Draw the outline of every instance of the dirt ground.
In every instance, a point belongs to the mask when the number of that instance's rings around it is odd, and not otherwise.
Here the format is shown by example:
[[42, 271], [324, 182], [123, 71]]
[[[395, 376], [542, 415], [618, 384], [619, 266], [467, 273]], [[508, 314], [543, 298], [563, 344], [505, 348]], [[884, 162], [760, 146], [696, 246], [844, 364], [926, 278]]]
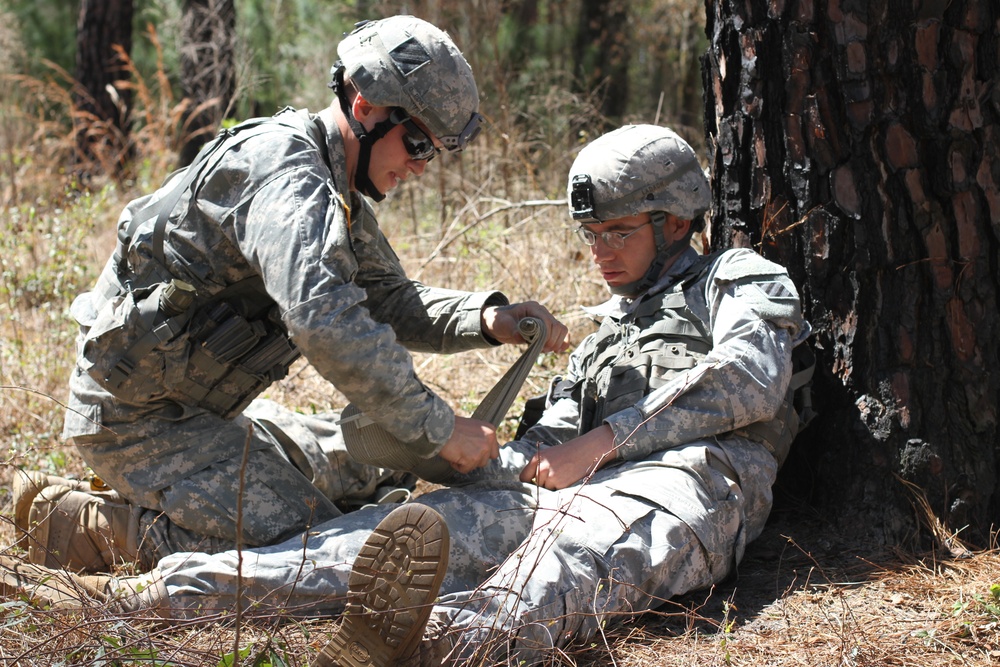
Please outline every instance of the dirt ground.
[[774, 513], [762, 536], [749, 547], [736, 575], [710, 591], [688, 595], [673, 601], [657, 613], [644, 615], [618, 630], [602, 656], [593, 649], [578, 664], [592, 666], [609, 664], [637, 667], [696, 665], [885, 666], [987, 665], [1000, 664], [1000, 554], [995, 550], [971, 554], [965, 559], [943, 558], [931, 553], [918, 556], [891, 551], [876, 551], [861, 544], [845, 544], [822, 522], [793, 509]]

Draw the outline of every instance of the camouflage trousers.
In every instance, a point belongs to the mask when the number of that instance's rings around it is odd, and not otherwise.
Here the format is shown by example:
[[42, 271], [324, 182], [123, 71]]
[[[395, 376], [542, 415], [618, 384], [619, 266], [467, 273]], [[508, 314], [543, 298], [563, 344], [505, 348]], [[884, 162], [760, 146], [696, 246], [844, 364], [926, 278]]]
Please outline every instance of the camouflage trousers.
[[[668, 598], [721, 581], [732, 572], [746, 539], [747, 510], [768, 512], [770, 503], [747, 503], [737, 482], [705, 462], [713, 461], [707, 446], [693, 445], [600, 471], [588, 483], [555, 492], [514, 481], [510, 475], [531, 453], [507, 449], [502, 462], [474, 477], [490, 479], [426, 493], [416, 500], [437, 510], [447, 521], [451, 538], [448, 571], [431, 618], [432, 631], [464, 658], [533, 663], [552, 649], [587, 640], [607, 624], [661, 605]], [[377, 505], [333, 519], [308, 534], [271, 547], [219, 554], [177, 554], [161, 561], [159, 565], [175, 616], [232, 609], [240, 599], [245, 609], [263, 613], [334, 614], [342, 612], [351, 564], [371, 530], [392, 508]], [[495, 469], [506, 466], [507, 481]], [[677, 516], [706, 517], [702, 522]], [[763, 525], [758, 515], [750, 523]], [[242, 558], [242, 580], [237, 578]]]
[[393, 484], [401, 475], [353, 461], [346, 452], [337, 423], [339, 413], [299, 414], [268, 400], [258, 399], [241, 415], [231, 421], [203, 411], [178, 419], [141, 419], [134, 422], [112, 424], [98, 435], [74, 437], [74, 444], [93, 471], [130, 502], [144, 508], [140, 516], [140, 563], [151, 564], [172, 553], [197, 551], [216, 553], [237, 547], [237, 525], [242, 529], [239, 544], [250, 547], [274, 544], [342, 514], [341, 509], [360, 506], [383, 484]]

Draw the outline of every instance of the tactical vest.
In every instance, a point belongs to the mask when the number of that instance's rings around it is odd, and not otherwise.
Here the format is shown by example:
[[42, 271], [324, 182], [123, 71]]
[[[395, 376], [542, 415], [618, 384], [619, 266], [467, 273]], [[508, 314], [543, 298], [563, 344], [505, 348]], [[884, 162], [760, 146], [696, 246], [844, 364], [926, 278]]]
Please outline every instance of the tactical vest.
[[[580, 406], [579, 435], [601, 426], [605, 418], [634, 405], [644, 397], [702, 361], [712, 348], [711, 330], [689, 307], [685, 295], [685, 289], [698, 282], [711, 270], [717, 255], [706, 255], [698, 258], [678, 279], [672, 287], [639, 303], [636, 309], [619, 320], [606, 316], [595, 335], [587, 340], [581, 352], [581, 365], [586, 374], [573, 385], [557, 380], [547, 397], [532, 400], [549, 404], [566, 395], [572, 396]], [[786, 457], [793, 438], [813, 416], [809, 390], [814, 361], [809, 345], [803, 342], [793, 350], [793, 377], [781, 407], [773, 420], [750, 424], [731, 433], [764, 444], [781, 465]], [[531, 425], [523, 422], [518, 430], [519, 438]], [[541, 406], [535, 404], [536, 414]]]
[[[164, 233], [169, 216], [184, 193], [189, 191], [193, 202], [201, 185], [203, 174], [222, 159], [221, 145], [235, 135], [226, 150], [269, 129], [261, 118], [222, 132], [178, 178], [182, 180], [164, 197], [138, 211], [130, 223], [119, 228], [116, 252], [103, 271], [92, 297], [101, 316], [85, 334], [80, 364], [108, 393], [128, 403], [143, 404], [172, 401], [209, 410], [229, 420], [242, 412], [250, 402], [274, 382], [285, 377], [292, 363], [300, 356], [280, 318], [279, 310], [258, 276], [245, 279], [213, 294], [174, 278], [167, 267], [163, 252]], [[140, 273], [132, 270], [126, 260], [132, 237], [143, 223], [155, 219], [152, 236], [153, 256], [146, 260]], [[328, 164], [326, 139], [318, 122], [307, 119], [306, 126]]]
[[693, 367], [707, 355], [712, 346], [711, 333], [687, 306], [683, 289], [699, 278], [711, 265], [712, 256], [704, 256], [695, 261], [671, 288], [641, 301], [634, 311], [619, 320], [609, 317], [604, 318], [597, 333], [589, 339], [581, 353], [582, 365], [587, 371], [573, 391], [580, 405], [579, 433], [585, 433], [601, 425], [606, 417], [629, 407], [679, 374]]

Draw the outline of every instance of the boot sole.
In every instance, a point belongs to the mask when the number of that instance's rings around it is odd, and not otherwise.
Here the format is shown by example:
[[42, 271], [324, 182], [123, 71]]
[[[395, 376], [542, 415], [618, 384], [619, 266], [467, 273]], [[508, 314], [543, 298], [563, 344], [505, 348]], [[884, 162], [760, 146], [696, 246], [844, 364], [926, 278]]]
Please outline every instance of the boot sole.
[[435, 510], [414, 502], [395, 509], [380, 522], [357, 556], [350, 575], [347, 607], [341, 627], [313, 663], [312, 667], [390, 667], [410, 656], [418, 646], [435, 600], [446, 572], [450, 539], [446, 523]]

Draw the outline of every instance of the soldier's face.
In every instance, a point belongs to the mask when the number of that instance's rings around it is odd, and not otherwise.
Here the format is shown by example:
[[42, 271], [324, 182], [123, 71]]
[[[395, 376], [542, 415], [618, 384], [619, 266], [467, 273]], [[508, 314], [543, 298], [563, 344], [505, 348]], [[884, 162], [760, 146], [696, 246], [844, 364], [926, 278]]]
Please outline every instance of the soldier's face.
[[[404, 142], [404, 138], [408, 131], [406, 125], [401, 124], [395, 126], [384, 136], [373, 144], [368, 171], [369, 178], [380, 192], [387, 193], [412, 175], [420, 176], [426, 168], [427, 160], [413, 158]], [[359, 96], [354, 103], [353, 111], [357, 119], [370, 131], [377, 123], [389, 118], [390, 108], [370, 105]], [[441, 145], [418, 119], [411, 119], [436, 145]]]
[[381, 139], [373, 144], [369, 172], [370, 178], [378, 189], [384, 193], [394, 188], [412, 175], [421, 176], [427, 165], [427, 160], [417, 160], [412, 158], [402, 140], [407, 130], [401, 125], [397, 125]]
[[[649, 213], [644, 213], [639, 215], [620, 218], [599, 223], [587, 224], [583, 226], [597, 237], [590, 249], [593, 260], [598, 267], [605, 282], [611, 287], [627, 285], [641, 279], [644, 275], [655, 257], [655, 241]], [[617, 233], [623, 235], [630, 234], [624, 241], [624, 247], [617, 249], [611, 248], [601, 236], [607, 232]]]

